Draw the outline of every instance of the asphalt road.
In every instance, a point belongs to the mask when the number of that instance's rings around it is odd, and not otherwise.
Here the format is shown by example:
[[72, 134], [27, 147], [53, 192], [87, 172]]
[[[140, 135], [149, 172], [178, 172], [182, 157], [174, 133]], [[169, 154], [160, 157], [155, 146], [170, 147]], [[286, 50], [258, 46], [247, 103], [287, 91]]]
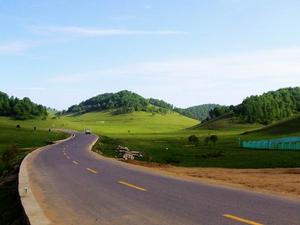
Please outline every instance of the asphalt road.
[[49, 147], [37, 155], [29, 168], [30, 179], [34, 194], [46, 215], [55, 225], [60, 224], [86, 225], [95, 224], [112, 225], [225, 225], [241, 225], [245, 224], [256, 225], [300, 225], [300, 202], [262, 194], [233, 189], [173, 178], [142, 170], [120, 162], [115, 162], [111, 159], [99, 158], [89, 152], [88, 147], [96, 138], [95, 136], [75, 133], [75, 137], [61, 144]]

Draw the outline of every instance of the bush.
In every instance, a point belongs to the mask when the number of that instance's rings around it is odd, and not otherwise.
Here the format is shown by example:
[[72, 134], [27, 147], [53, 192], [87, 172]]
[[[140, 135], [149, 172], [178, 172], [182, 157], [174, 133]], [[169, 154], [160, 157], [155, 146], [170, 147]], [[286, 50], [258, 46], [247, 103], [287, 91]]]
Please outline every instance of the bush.
[[210, 139], [214, 144], [218, 141], [218, 136], [216, 135], [212, 135], [211, 134]]
[[199, 142], [199, 138], [195, 135], [192, 135], [188, 137], [188, 141], [194, 143], [198, 143]]
[[217, 144], [216, 143], [218, 140], [218, 136], [216, 135], [210, 135], [212, 136], [205, 137], [204, 141], [206, 145], [207, 144], [208, 146], [209, 142], [213, 142], [213, 144]]
[[210, 141], [210, 137], [205, 137], [204, 142], [207, 146], [208, 145]]

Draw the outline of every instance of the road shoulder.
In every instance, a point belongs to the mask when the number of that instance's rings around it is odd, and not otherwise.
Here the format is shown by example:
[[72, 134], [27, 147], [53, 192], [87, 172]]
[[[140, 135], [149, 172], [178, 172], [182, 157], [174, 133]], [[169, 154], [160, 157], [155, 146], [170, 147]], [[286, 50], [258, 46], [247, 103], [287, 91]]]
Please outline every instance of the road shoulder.
[[[24, 211], [25, 215], [27, 216], [28, 222], [32, 225], [50, 225], [51, 223], [50, 221], [45, 214], [39, 204], [33, 192], [33, 189], [30, 180], [29, 172], [30, 170], [30, 166], [35, 157], [41, 152], [45, 150], [50, 146], [54, 146], [52, 145], [48, 145], [37, 149], [27, 155], [23, 160], [20, 167], [19, 173], [18, 188], [19, 194]], [[74, 137], [72, 136], [60, 141], [57, 141], [54, 145], [56, 145], [69, 140]]]

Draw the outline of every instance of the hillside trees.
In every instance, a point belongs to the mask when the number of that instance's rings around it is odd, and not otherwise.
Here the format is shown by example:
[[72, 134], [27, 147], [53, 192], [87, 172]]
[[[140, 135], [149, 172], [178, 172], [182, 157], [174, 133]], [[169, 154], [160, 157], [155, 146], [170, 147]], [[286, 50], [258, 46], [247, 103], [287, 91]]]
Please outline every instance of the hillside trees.
[[115, 93], [107, 93], [99, 95], [82, 102], [78, 105], [74, 105], [70, 107], [67, 111], [69, 113], [86, 112], [97, 111], [101, 111], [113, 109], [117, 109], [116, 113], [126, 113], [136, 111], [146, 111], [149, 103], [146, 99], [135, 93], [126, 90]]
[[179, 113], [188, 117], [199, 120], [205, 120], [208, 116], [209, 118], [209, 112], [214, 109], [221, 106], [217, 104], [202, 104], [204, 105], [200, 105], [187, 108], [183, 109], [179, 108], [175, 108], [174, 110]]
[[29, 98], [26, 97], [22, 99], [14, 98], [15, 97], [10, 97], [6, 94], [2, 92], [0, 92], [0, 116], [9, 116], [18, 119], [27, 119], [35, 117], [43, 117], [47, 116], [47, 109], [41, 105], [36, 104], [32, 102]]
[[173, 105], [166, 102], [162, 100], [151, 98], [149, 99], [149, 103], [155, 106], [156, 106], [167, 109], [172, 110], [173, 110]]
[[234, 110], [236, 114], [240, 116], [244, 121], [252, 123], [256, 122], [266, 124], [268, 124], [273, 121], [282, 119], [290, 116], [294, 113], [300, 111], [300, 87], [294, 88], [286, 88], [275, 91], [268, 92], [262, 95], [258, 96], [252, 96], [245, 99], [240, 105], [236, 106]]

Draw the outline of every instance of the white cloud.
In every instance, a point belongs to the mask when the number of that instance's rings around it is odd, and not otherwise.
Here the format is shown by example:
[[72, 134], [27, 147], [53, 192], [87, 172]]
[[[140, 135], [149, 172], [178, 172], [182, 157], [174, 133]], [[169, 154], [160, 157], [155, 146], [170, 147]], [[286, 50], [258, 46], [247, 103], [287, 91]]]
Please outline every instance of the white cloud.
[[141, 30], [119, 29], [110, 29], [94, 28], [90, 28], [74, 26], [28, 26], [27, 28], [31, 31], [38, 34], [51, 35], [51, 34], [58, 35], [66, 35], [76, 37], [90, 37], [113, 36], [120, 36], [141, 35], [171, 35], [184, 34], [184, 32], [172, 30]]
[[35, 46], [35, 43], [31, 42], [23, 42], [20, 41], [16, 42], [12, 42], [8, 43], [0, 44], [0, 55], [21, 54], [25, 52], [27, 50]]
[[300, 48], [289, 48], [285, 49], [277, 49], [245, 53], [241, 53], [219, 56], [211, 57], [187, 58], [172, 60], [166, 60], [133, 64], [125, 66], [98, 71], [94, 77], [103, 75], [108, 76], [117, 76], [120, 78], [128, 76], [147, 77], [150, 79], [159, 80], [172, 80], [176, 81], [180, 80], [205, 82], [215, 80], [219, 82], [232, 81], [246, 81], [252, 79], [258, 81], [261, 79], [269, 79], [271, 82], [277, 80], [281, 81], [294, 79], [298, 84], [300, 81]]
[[[100, 86], [93, 87], [98, 90], [109, 89], [112, 91], [119, 89], [130, 89], [148, 97], [152, 96], [162, 98], [168, 100], [178, 106], [187, 106], [210, 102], [214, 102], [224, 104], [237, 104], [241, 102], [244, 97], [283, 87], [292, 86], [300, 86], [300, 48], [286, 48], [252, 52], [248, 53], [240, 53], [211, 57], [185, 58], [181, 59], [149, 62], [134, 64], [91, 72], [84, 73], [83, 75], [76, 74], [75, 80], [79, 86], [84, 86], [85, 82], [92, 88], [90, 84], [94, 83]], [[57, 80], [62, 81], [67, 78], [56, 77]], [[74, 80], [70, 74], [69, 78]]]

